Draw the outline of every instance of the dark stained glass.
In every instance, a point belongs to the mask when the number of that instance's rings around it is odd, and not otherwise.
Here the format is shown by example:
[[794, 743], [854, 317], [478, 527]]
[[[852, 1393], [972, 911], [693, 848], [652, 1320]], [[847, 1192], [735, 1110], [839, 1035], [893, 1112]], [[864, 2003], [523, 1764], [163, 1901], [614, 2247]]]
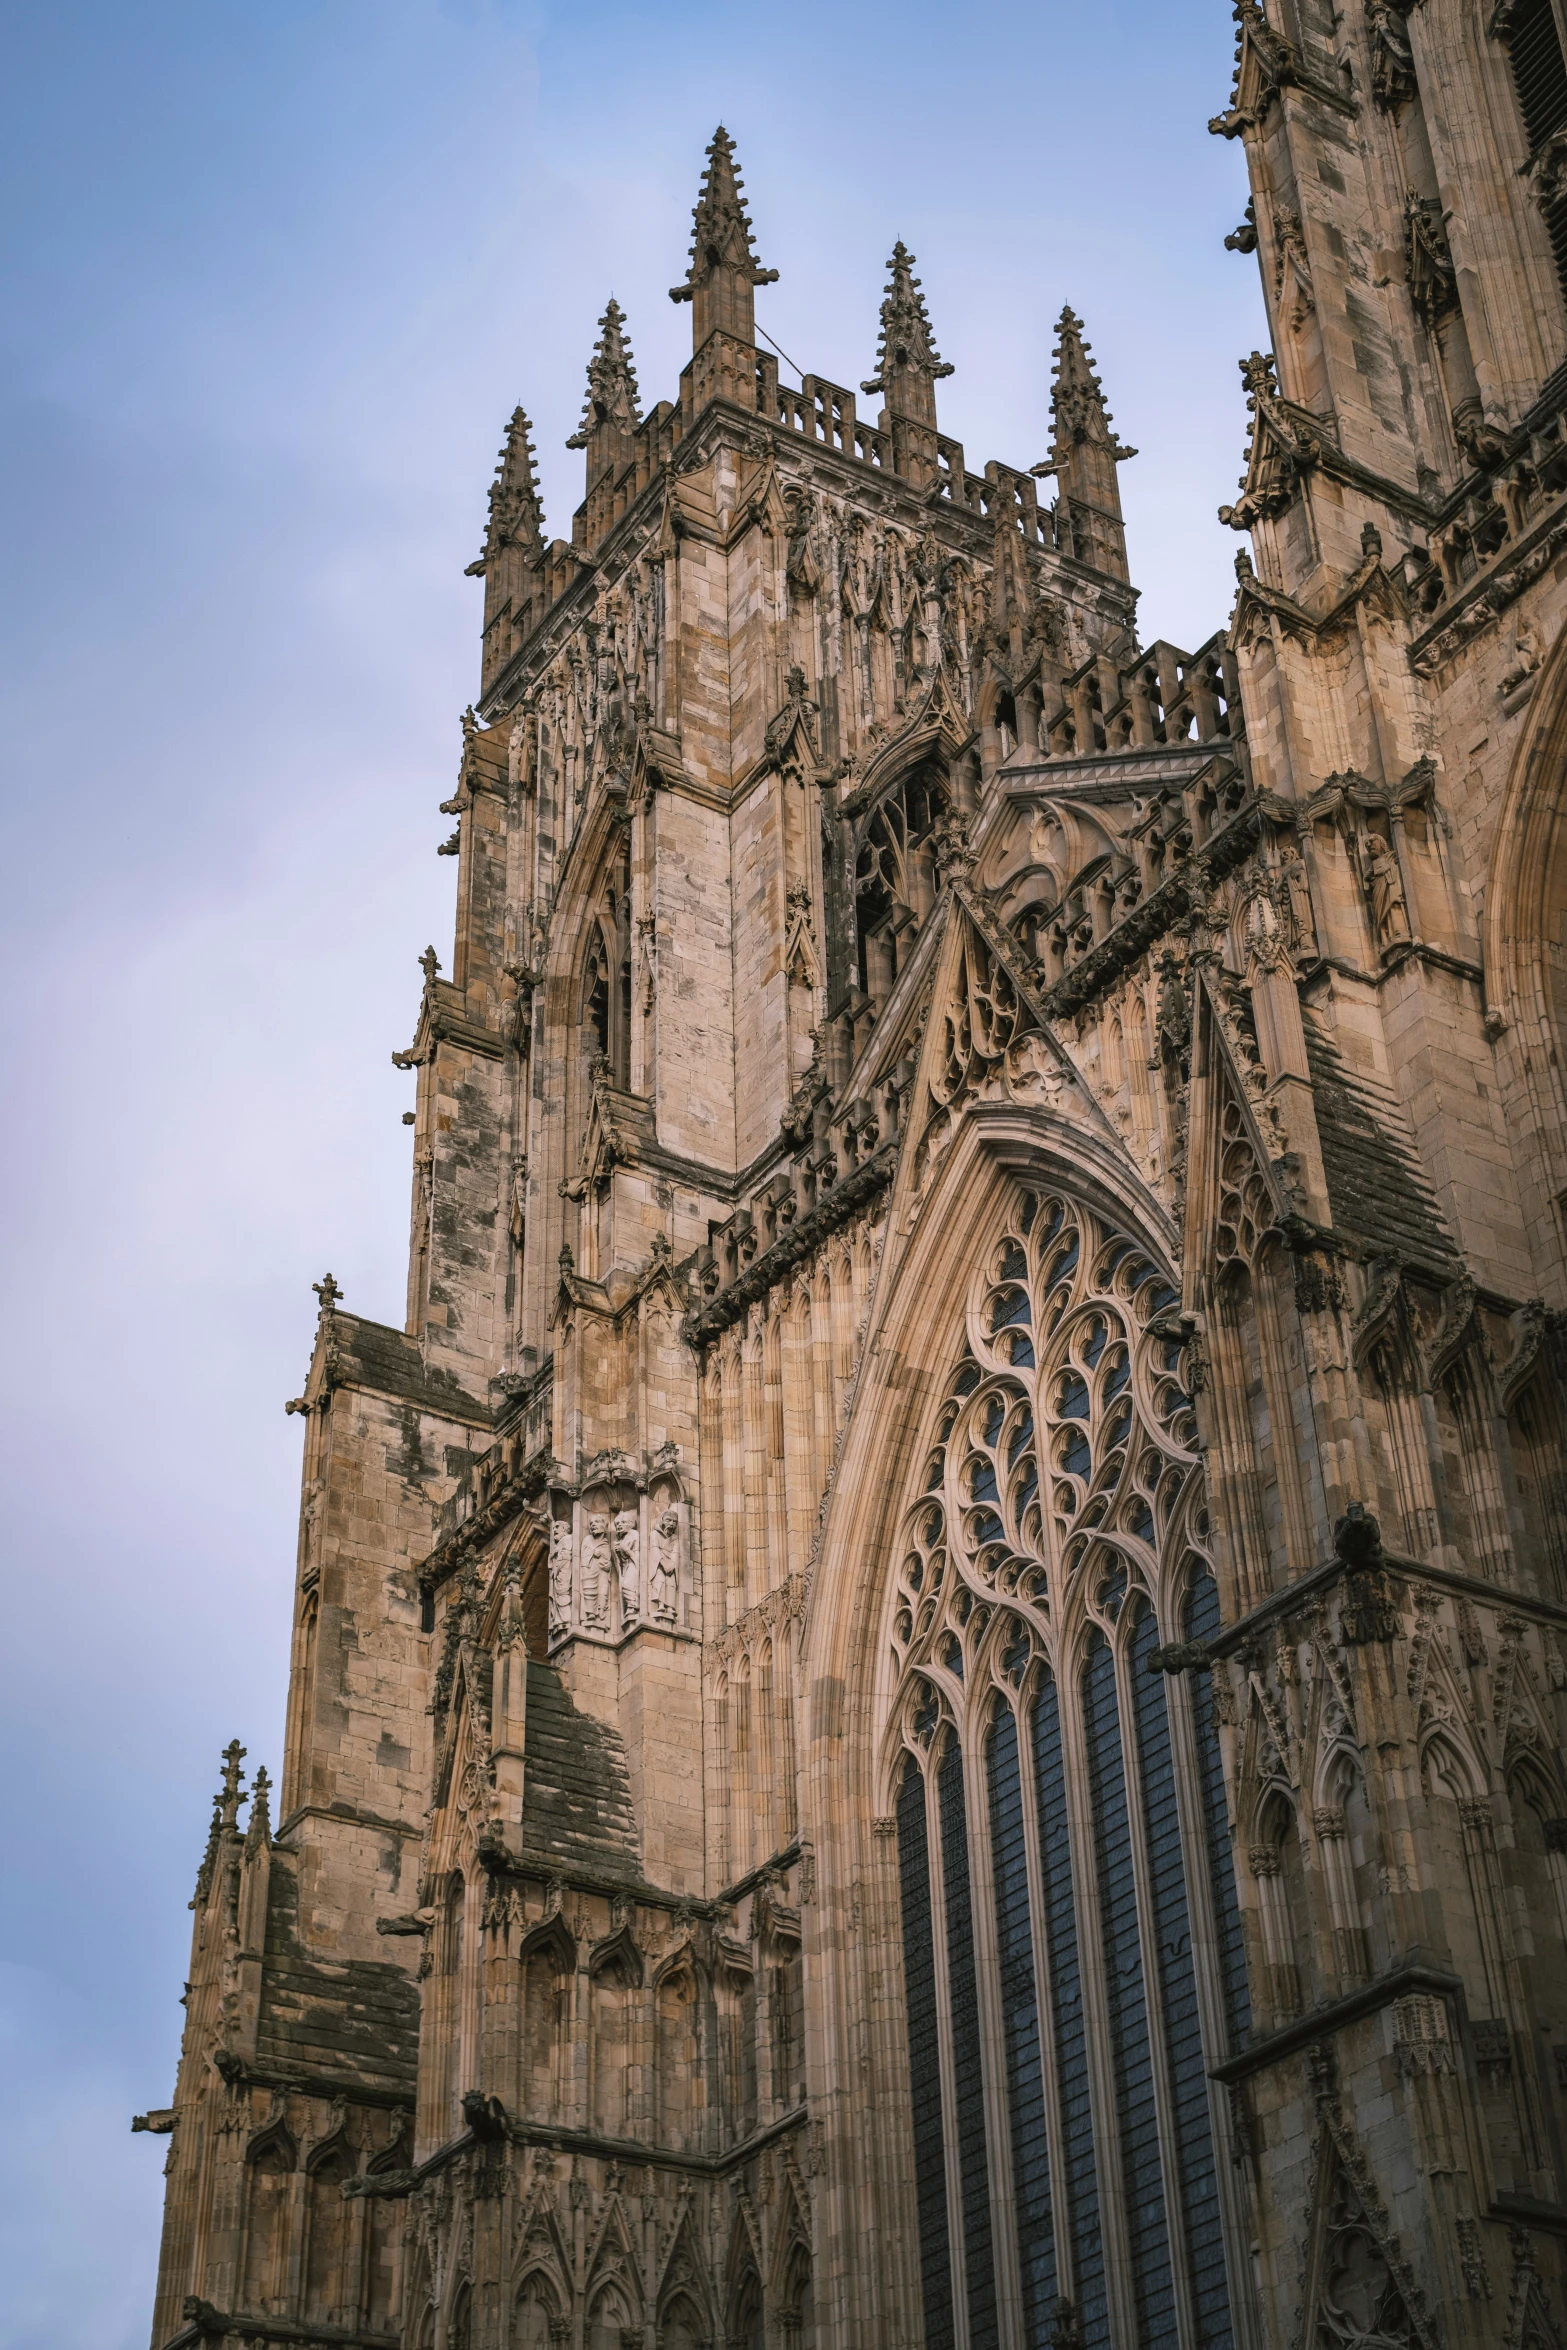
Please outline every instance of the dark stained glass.
[[1109, 2013], [1118, 2112], [1121, 2182], [1137, 2312], [1139, 2350], [1177, 2341], [1174, 2288], [1169, 2255], [1156, 2103], [1113, 1657], [1102, 1635], [1094, 1632], [1081, 1684], [1094, 1828], [1102, 1961]]
[[1058, 2292], [1035, 1967], [1030, 1919], [1023, 1801], [1016, 1722], [1009, 1706], [998, 1706], [988, 1743], [990, 1822], [1002, 2012], [1005, 2037], [1014, 2198], [1027, 2341], [1046, 2350]]
[[923, 1777], [911, 1758], [905, 1767], [897, 1808], [906, 2005], [914, 2129], [915, 2175], [925, 2336], [929, 2350], [953, 2350], [954, 2330], [941, 2103], [939, 2049], [928, 1841]]
[[1173, 1766], [1164, 1673], [1148, 1667], [1159, 1638], [1152, 1610], [1143, 1602], [1133, 1628], [1129, 1661], [1155, 1942], [1158, 1953], [1160, 2009], [1170, 2085], [1170, 2106], [1179, 2159], [1178, 2186], [1198, 2343], [1208, 2350], [1226, 2350], [1232, 2339], [1221, 2220]]
[[1093, 2127], [1072, 1878], [1058, 1696], [1054, 1681], [1044, 1682], [1033, 1708], [1033, 1734], [1053, 2032], [1066, 2173], [1062, 2196], [1072, 2249], [1073, 2293], [1082, 2350], [1104, 2350], [1110, 2339], [1094, 2157]]
[[948, 1744], [937, 1774], [955, 2094], [957, 2140], [970, 2342], [974, 2350], [985, 2350], [998, 2342], [998, 2316], [993, 2254], [984, 2088], [973, 1934], [962, 1760], [955, 1739]]

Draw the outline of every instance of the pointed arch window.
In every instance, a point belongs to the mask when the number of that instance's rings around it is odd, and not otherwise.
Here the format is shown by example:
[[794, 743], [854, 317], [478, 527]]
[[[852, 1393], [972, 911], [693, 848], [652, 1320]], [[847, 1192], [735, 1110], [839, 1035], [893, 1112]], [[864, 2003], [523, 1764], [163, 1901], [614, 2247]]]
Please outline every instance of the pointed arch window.
[[583, 965], [578, 1013], [589, 1070], [601, 1070], [619, 1090], [629, 1090], [631, 1078], [632, 966], [629, 835], [623, 835], [612, 857], [589, 930]]
[[1071, 2334], [1084, 2350], [1229, 2350], [1236, 2246], [1209, 2072], [1248, 2028], [1249, 2006], [1212, 1688], [1167, 1681], [1154, 1655], [1164, 1641], [1218, 1630], [1193, 1417], [1169, 1320], [1174, 1285], [1144, 1244], [1067, 1197], [1022, 1192], [967, 1298], [966, 1338], [918, 1476], [890, 1607], [898, 1836], [915, 2180], [926, 2334], [932, 2350], [997, 2341], [1003, 2308], [1019, 2307], [1029, 2350]]

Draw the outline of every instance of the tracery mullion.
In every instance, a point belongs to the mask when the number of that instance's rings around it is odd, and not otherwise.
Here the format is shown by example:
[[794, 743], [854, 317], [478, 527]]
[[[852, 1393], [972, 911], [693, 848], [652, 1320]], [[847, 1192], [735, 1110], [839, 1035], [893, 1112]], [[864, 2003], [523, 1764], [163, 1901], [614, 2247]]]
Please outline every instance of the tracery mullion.
[[954, 2144], [962, 2219], [965, 2275], [964, 2313], [970, 2350], [998, 2350], [992, 2176], [987, 2153], [992, 2114], [986, 2091], [995, 2087], [985, 2061], [968, 1816], [968, 1771], [960, 1733], [950, 1736], [935, 1777], [942, 1841], [943, 1908], [956, 2119]]
[[1097, 1842], [1082, 1704], [1082, 1674], [1080, 1668], [1057, 1680], [1063, 1773], [1062, 1803], [1068, 1817], [1089, 2095], [1093, 2121], [1094, 2162], [1110, 2339], [1116, 2350], [1139, 2350], [1142, 2338], [1132, 2284], [1133, 2253], [1125, 2200], [1119, 2111], [1101, 1913]]
[[[1035, 2049], [1040, 2078], [1039, 2099], [1046, 2163], [1043, 2193], [1049, 2228], [1049, 2248], [1024, 2246], [1020, 2227], [1020, 2269], [1029, 2339], [1041, 2350], [1051, 2339], [1053, 2304], [1059, 2298], [1077, 2301], [1072, 2192], [1064, 2132], [1055, 1993], [1050, 1946], [1033, 1741], [1026, 1735], [1032, 1703], [1021, 1721], [1011, 1714], [1025, 1884], [1025, 1909], [1032, 1977]], [[1027, 2125], [1015, 2105], [1011, 2117], [1015, 2141]], [[1014, 2179], [1021, 2214], [1028, 2211], [1030, 2199]]]
[[[1176, 2127], [1174, 2049], [1171, 2038], [1173, 1994], [1162, 1944], [1163, 1910], [1154, 1862], [1153, 1831], [1145, 1800], [1141, 1691], [1134, 1680], [1141, 1658], [1136, 1634], [1144, 1623], [1154, 1627], [1153, 1607], [1132, 1600], [1127, 1609], [1137, 1615], [1130, 1627], [1125, 1615], [1113, 1649], [1121, 1748], [1123, 1796], [1127, 1813], [1155, 2116], [1164, 2202], [1164, 2231], [1181, 2341], [1198, 2341], [1188, 2257], [1187, 2166], [1194, 2154]], [[1184, 1895], [1184, 1871], [1179, 1853], [1175, 1860]]]
[[932, 1746], [932, 1766], [922, 1774], [925, 1794], [925, 1825], [932, 1926], [932, 1959], [945, 2173], [945, 2203], [953, 2330], [950, 2338], [958, 2350], [970, 2350], [968, 2315], [968, 2266], [966, 2256], [956, 2067], [952, 2029], [952, 1989], [947, 1930], [946, 1873], [936, 1758], [940, 1732]]
[[932, 1868], [927, 1775], [911, 1755], [905, 1755], [896, 1803], [907, 2044], [910, 2064], [919, 2267], [926, 2350], [950, 2350], [954, 2339], [949, 2176], [940, 2057], [940, 1992], [936, 1961], [936, 1892]]
[[[1164, 1683], [1176, 1803], [1179, 1816], [1196, 1997], [1205, 2067], [1204, 2084], [1215, 2174], [1228, 2299], [1224, 2315], [1236, 2335], [1248, 2336], [1249, 2303], [1242, 2278], [1233, 2273], [1246, 2219], [1234, 2161], [1234, 2135], [1224, 2091], [1211, 2079], [1211, 2068], [1239, 2050], [1248, 2024], [1243, 1950], [1232, 1879], [1226, 1914], [1222, 1914], [1215, 1869], [1230, 1866], [1228, 1848], [1214, 1849], [1215, 1830], [1227, 1838], [1227, 1808], [1213, 1722], [1211, 1689], [1196, 1675], [1177, 1674]], [[1193, 2270], [1192, 2288], [1199, 2343], [1217, 2343], [1221, 2335], [1209, 2330], [1204, 2311], [1202, 2281]], [[1218, 1628], [1217, 1607], [1201, 1632], [1193, 1630], [1190, 1597], [1185, 1601], [1183, 1638], [1211, 1638]], [[1216, 1778], [1216, 1821], [1209, 1818], [1210, 1769]], [[1215, 1740], [1211, 1762], [1200, 1750], [1204, 1736]], [[1233, 2024], [1226, 2006], [1236, 2008]]]
[[995, 1882], [995, 1863], [991, 1846], [988, 1759], [989, 1691], [981, 1705], [978, 1689], [970, 1699], [968, 1730], [963, 1753], [973, 1961], [977, 1984], [996, 2327], [989, 2338], [1020, 2346], [1024, 2341], [1016, 2205], [1009, 2126], [1010, 2095], [994, 1904], [982, 1896]]
[[[1071, 2292], [1078, 2300], [1078, 2332], [1085, 2350], [1114, 2341], [1119, 2350], [1132, 2350], [1139, 2339], [1128, 2285], [1129, 2255], [1124, 2218], [1114, 2082], [1108, 2061], [1109, 2041], [1102, 1970], [1093, 1962], [1100, 1946], [1094, 1863], [1095, 1845], [1074, 1672], [1055, 1675], [1053, 1690], [1035, 1699], [1054, 1706], [1054, 1733], [1060, 1773], [1058, 1788], [1032, 1787], [1040, 1815], [1054, 1796], [1066, 1823], [1081, 2051], [1091, 2124], [1094, 2213], [1072, 2210]], [[1046, 1559], [1056, 1653], [1069, 1654], [1073, 1616], [1063, 1544], [1052, 1498], [1055, 1423], [1047, 1401], [1058, 1332], [1070, 1329], [1084, 1301], [1085, 1274], [1100, 1248], [1085, 1211], [1077, 1210], [1078, 1246], [1066, 1304], [1052, 1331], [1034, 1326], [1035, 1368], [1030, 1376], [1041, 1511], [1041, 1545]], [[1052, 2020], [1048, 2040], [1055, 2085], [1051, 2106], [1059, 2139], [1066, 2136], [1060, 2044], [1041, 1882], [1035, 1988]], [[1030, 1237], [1044, 1273], [1058, 1262], [1067, 1227], [1043, 1239], [1036, 1224]], [[1031, 1841], [1031, 1864], [1042, 1878], [1044, 1818]], [[1063, 2142], [1060, 2175], [1071, 2193], [1068, 2155]], [[1041, 1754], [1037, 1740], [1031, 1782], [1040, 1776]], [[1028, 1286], [1037, 1309], [1039, 1283], [1031, 1278]]]

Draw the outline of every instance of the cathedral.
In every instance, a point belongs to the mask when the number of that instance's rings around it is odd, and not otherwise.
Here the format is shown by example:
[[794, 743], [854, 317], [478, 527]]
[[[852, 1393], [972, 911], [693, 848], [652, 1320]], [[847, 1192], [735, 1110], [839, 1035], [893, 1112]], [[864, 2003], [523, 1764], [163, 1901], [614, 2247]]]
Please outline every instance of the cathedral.
[[1245, 152], [1252, 198], [1227, 244], [1260, 267], [1273, 351], [1248, 355], [1234, 606], [1196, 650], [1140, 639], [1117, 478], [1125, 459], [1080, 317], [1060, 314], [1042, 461], [971, 463], [939, 417], [945, 363], [911, 253], [893, 247], [868, 381], [784, 380], [755, 312], [771, 271], [723, 128], [708, 147], [684, 278], [693, 342], [674, 397], [642, 408], [628, 320], [611, 300], [586, 372], [583, 498], [565, 538], [547, 535], [526, 414], [510, 415], [477, 560], [484, 635], [448, 816], [458, 904], [448, 970], [431, 948], [408, 1047], [413, 1204], [404, 1320], [365, 1319], [324, 1276], [309, 1374], [286, 1736], [276, 1788], [229, 1748], [198, 1884], [174, 2099], [135, 2124], [170, 2141], [154, 2350], [1567, 2350], [1567, 8], [1550, 0], [1237, 0], [1235, 80], [1210, 129]]

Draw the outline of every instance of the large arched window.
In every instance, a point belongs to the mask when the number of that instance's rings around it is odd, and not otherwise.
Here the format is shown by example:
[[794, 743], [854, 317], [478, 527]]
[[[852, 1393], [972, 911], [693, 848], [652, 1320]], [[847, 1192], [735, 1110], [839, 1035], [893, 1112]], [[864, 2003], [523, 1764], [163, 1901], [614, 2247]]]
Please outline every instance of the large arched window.
[[1233, 2339], [1223, 2163], [1208, 2069], [1238, 2045], [1250, 2015], [1212, 1690], [1159, 1670], [1159, 1646], [1219, 1629], [1191, 1401], [1183, 1388], [1172, 1282], [1149, 1248], [1079, 1201], [1021, 1191], [967, 1299], [966, 1328], [906, 1522], [890, 1606], [890, 1750], [899, 1863], [925, 2335], [930, 2346], [1000, 2344], [1018, 2311], [1024, 2340], [1044, 2350], [1068, 2328], [1083, 2350], [1223, 2350]]

